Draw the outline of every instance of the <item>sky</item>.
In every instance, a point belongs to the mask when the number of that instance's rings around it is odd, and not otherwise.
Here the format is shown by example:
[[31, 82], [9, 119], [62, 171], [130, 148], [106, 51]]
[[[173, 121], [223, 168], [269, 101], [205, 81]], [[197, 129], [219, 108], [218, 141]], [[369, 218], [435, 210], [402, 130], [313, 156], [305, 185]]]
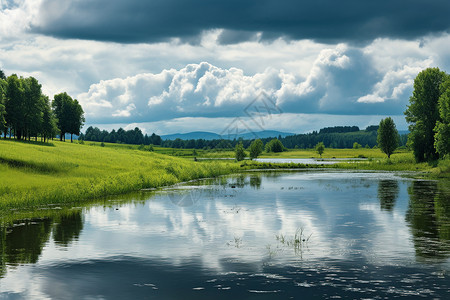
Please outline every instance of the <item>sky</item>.
[[8, 75], [15, 73], [24, 77], [33, 76], [42, 84], [43, 92], [51, 98], [57, 93], [66, 92], [80, 102], [85, 112], [86, 125], [109, 130], [121, 127], [128, 129], [139, 127], [146, 133], [168, 134], [195, 131], [208, 131], [221, 134], [228, 130], [276, 130], [295, 133], [303, 133], [329, 126], [357, 125], [361, 128], [379, 123], [382, 118], [392, 116], [399, 130], [408, 129], [403, 113], [408, 105], [416, 75], [425, 68], [436, 67], [450, 73], [450, 2], [446, 0], [384, 0], [372, 1], [350, 0], [277, 0], [154, 0], [150, 1], [134, 0], [0, 0], [0, 68]]

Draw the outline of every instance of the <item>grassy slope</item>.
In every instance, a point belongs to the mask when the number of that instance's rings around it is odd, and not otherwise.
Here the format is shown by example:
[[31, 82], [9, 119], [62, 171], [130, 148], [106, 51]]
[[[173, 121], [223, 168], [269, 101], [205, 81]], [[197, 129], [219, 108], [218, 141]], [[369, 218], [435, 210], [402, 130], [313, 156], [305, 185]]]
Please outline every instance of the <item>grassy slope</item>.
[[[0, 209], [42, 205], [52, 203], [73, 202], [84, 201], [108, 195], [125, 193], [145, 188], [155, 188], [193, 179], [215, 176], [253, 168], [297, 168], [306, 166], [298, 164], [287, 164], [276, 166], [272, 164], [264, 164], [247, 161], [239, 164], [231, 161], [209, 161], [195, 162], [190, 159], [173, 157], [152, 152], [139, 150], [134, 146], [109, 144], [101, 148], [97, 143], [87, 143], [83, 145], [55, 141], [50, 145], [40, 145], [0, 139]], [[416, 164], [411, 153], [406, 151], [397, 151], [388, 161], [378, 149], [330, 149], [326, 148], [323, 158], [351, 158], [360, 156], [369, 157], [368, 161], [348, 164], [344, 163], [324, 167], [355, 169], [405, 171], [424, 171], [428, 177], [450, 177], [450, 160], [442, 161], [436, 167], [426, 163]], [[262, 157], [298, 158], [319, 157], [313, 150], [293, 150], [282, 153], [264, 153]], [[216, 152], [217, 157], [232, 156], [233, 152]], [[163, 149], [155, 148], [155, 152], [173, 153], [173, 149]]]
[[180, 158], [172, 157], [146, 151], [132, 150], [124, 148], [97, 147], [93, 146], [65, 143], [55, 141], [52, 146], [47, 146], [4, 140], [0, 140], [0, 208], [31, 206], [50, 203], [75, 202], [113, 194], [119, 194], [144, 188], [159, 187], [197, 178], [208, 177], [234, 172], [238, 170], [238, 165], [233, 162], [196, 162]]

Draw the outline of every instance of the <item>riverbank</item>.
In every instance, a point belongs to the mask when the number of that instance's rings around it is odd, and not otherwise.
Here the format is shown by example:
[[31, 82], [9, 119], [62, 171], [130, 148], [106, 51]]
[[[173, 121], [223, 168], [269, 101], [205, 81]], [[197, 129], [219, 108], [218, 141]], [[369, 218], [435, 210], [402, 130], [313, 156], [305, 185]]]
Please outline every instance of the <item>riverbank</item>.
[[[0, 139], [0, 211], [17, 208], [42, 206], [50, 204], [79, 203], [110, 195], [117, 195], [150, 188], [157, 188], [195, 179], [229, 174], [251, 169], [328, 168], [419, 172], [414, 176], [426, 178], [450, 178], [450, 160], [442, 161], [434, 165], [426, 163], [416, 164], [411, 152], [399, 151], [389, 159], [383, 158], [377, 149], [362, 149], [358, 152], [354, 149], [330, 149], [327, 156], [355, 158], [355, 155], [369, 157], [368, 160], [338, 163], [333, 165], [319, 164], [312, 165], [289, 163], [284, 164], [264, 163], [252, 161], [235, 162], [231, 160], [215, 160], [195, 161], [191, 158], [180, 158], [124, 146], [120, 147], [101, 147], [95, 144], [82, 144], [54, 141], [50, 143], [22, 142]], [[295, 150], [290, 153], [314, 158], [313, 150]], [[287, 157], [287, 151], [275, 157]]]
[[0, 139], [0, 210], [22, 207], [30, 207], [58, 203], [76, 203], [108, 195], [122, 194], [146, 188], [156, 188], [194, 179], [217, 176], [236, 172], [240, 169], [238, 164], [233, 162], [220, 162], [214, 161], [200, 162], [139, 150], [102, 147], [55, 141], [51, 143], [29, 143]]

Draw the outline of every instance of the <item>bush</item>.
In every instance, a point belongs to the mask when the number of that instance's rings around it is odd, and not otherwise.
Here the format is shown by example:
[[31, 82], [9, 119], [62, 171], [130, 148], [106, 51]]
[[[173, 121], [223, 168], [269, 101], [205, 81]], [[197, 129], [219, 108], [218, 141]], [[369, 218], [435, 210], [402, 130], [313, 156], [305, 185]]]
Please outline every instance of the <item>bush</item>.
[[281, 142], [281, 141], [276, 138], [275, 138], [266, 144], [266, 152], [275, 152], [273, 153], [281, 152], [285, 150], [285, 148]]
[[240, 143], [238, 143], [235, 148], [235, 157], [236, 161], [240, 161], [244, 160], [245, 156], [246, 156], [242, 142]]
[[360, 149], [362, 147], [359, 143], [355, 142], [354, 141], [353, 148], [354, 149]]

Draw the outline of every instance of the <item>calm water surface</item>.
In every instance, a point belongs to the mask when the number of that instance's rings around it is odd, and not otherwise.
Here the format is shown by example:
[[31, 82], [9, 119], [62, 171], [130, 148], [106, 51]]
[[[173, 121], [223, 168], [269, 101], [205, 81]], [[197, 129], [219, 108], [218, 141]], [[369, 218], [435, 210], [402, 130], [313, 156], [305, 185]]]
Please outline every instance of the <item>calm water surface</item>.
[[390, 299], [395, 297], [450, 299], [450, 198], [448, 182], [424, 181], [404, 179], [390, 173], [348, 172], [317, 170], [313, 171], [278, 173], [253, 173], [197, 182], [156, 192], [144, 192], [107, 200], [82, 208], [54, 208], [33, 212], [35, 218], [13, 221], [5, 216], [0, 232], [0, 299], [231, 299], [304, 299], [313, 298]]
[[269, 163], [291, 163], [302, 164], [323, 165], [327, 165], [345, 162], [367, 161], [366, 160], [368, 159], [364, 158], [329, 158], [325, 159], [315, 158], [256, 158], [255, 161]]

